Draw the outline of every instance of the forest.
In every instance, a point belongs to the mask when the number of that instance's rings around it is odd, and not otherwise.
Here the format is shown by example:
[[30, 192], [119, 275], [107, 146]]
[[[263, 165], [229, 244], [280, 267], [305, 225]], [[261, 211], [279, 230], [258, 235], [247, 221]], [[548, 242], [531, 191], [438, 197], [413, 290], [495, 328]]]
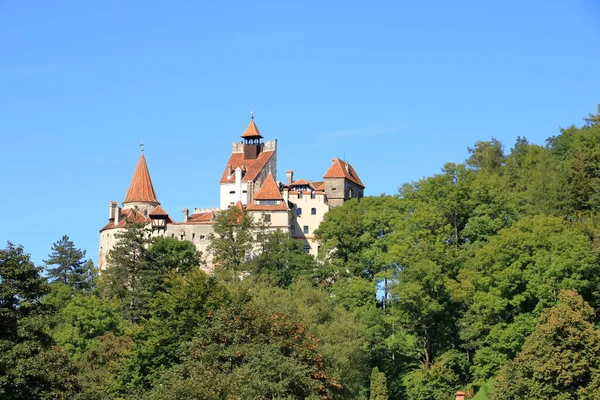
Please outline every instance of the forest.
[[0, 253], [0, 399], [362, 399], [451, 400], [459, 390], [471, 399], [599, 399], [600, 391], [600, 106], [597, 114], [586, 117], [582, 125], [565, 128], [539, 145], [519, 137], [510, 148], [493, 138], [475, 143], [463, 164], [445, 163], [438, 174], [399, 186], [397, 194], [353, 199], [327, 213], [317, 232], [321, 245], [317, 260], [303, 251], [302, 244], [285, 233], [258, 226], [236, 207], [220, 213], [210, 245], [217, 267], [210, 276], [201, 270], [203, 257], [190, 242], [167, 238], [148, 240], [144, 225], [131, 222], [108, 258], [109, 268], [100, 274], [67, 234], [51, 245], [43, 265], [34, 265], [24, 247], [9, 242]]

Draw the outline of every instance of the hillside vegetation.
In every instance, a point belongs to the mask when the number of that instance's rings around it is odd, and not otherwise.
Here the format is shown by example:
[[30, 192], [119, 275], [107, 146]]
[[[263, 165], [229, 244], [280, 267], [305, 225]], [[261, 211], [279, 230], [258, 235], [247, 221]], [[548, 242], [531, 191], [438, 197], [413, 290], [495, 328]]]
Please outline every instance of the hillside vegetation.
[[[146, 240], [145, 227], [132, 222], [109, 257], [110, 268], [98, 277], [92, 265], [66, 235], [53, 245], [44, 267], [34, 266], [23, 248], [9, 243], [0, 253], [0, 398], [9, 399], [363, 399], [449, 400], [458, 389], [488, 399], [600, 399], [600, 333], [598, 329], [600, 300], [600, 115], [590, 115], [583, 126], [564, 129], [541, 146], [519, 137], [509, 150], [496, 139], [474, 143], [464, 164], [445, 164], [439, 174], [400, 186], [398, 194], [352, 200], [328, 212], [317, 233], [321, 241], [321, 256], [317, 261], [303, 251], [301, 243], [280, 232], [272, 233], [255, 225], [235, 207], [220, 214], [211, 243], [218, 264], [213, 276], [199, 270], [202, 258], [191, 243], [168, 238]], [[245, 258], [252, 247], [256, 254], [250, 262]]]

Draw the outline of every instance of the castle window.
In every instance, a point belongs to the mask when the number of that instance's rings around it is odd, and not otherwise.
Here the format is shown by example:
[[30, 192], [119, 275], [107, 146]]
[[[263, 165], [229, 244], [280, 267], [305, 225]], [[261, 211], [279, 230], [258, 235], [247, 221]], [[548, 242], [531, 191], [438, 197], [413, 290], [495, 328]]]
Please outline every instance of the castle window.
[[304, 244], [304, 251], [307, 253], [309, 253], [311, 248], [310, 245], [306, 244], [305, 246]]
[[205, 235], [200, 235], [200, 240], [204, 240], [205, 239]]
[[316, 215], [316, 208], [311, 208], [311, 215]]
[[311, 191], [311, 199], [315, 199], [315, 191]]
[[352, 189], [349, 189], [349, 197], [352, 197], [353, 193]]
[[192, 233], [192, 240], [196, 239], [195, 238], [195, 233]]
[[298, 199], [302, 198], [302, 192], [299, 191], [297, 197]]
[[265, 223], [270, 223], [271, 221], [271, 215], [269, 214], [265, 214], [264, 216], [263, 214], [263, 219]]
[[330, 190], [334, 191], [338, 190], [334, 187]]
[[235, 194], [235, 193], [234, 189], [233, 191], [230, 191], [229, 194]]
[[290, 228], [291, 233], [294, 234], [295, 232], [295, 225], [291, 225]]
[[302, 208], [297, 208], [296, 213], [297, 216], [301, 216], [302, 214]]
[[306, 225], [303, 228], [303, 232], [304, 234], [308, 234], [309, 232], [309, 227], [310, 226]]

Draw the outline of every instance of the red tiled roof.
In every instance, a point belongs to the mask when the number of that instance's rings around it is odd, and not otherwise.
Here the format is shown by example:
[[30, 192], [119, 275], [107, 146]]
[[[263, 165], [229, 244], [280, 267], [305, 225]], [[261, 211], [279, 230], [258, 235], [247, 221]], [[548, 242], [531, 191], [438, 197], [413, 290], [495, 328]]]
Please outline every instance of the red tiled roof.
[[125, 228], [129, 222], [141, 222], [148, 223], [152, 221], [139, 212], [138, 212], [133, 209], [126, 209], [121, 211], [119, 218], [119, 223], [115, 224], [114, 222], [110, 222], [99, 231], [103, 231], [107, 229], [116, 228]]
[[292, 182], [290, 186], [305, 186], [309, 184], [310, 183], [303, 179], [302, 179]]
[[323, 191], [324, 189], [324, 181], [312, 181], [310, 182], [314, 188], [315, 191]]
[[245, 131], [241, 136], [241, 138], [262, 138], [262, 136], [259, 131], [254, 121], [255, 120], [251, 120]]
[[[254, 180], [270, 159], [274, 152], [275, 151], [264, 151], [259, 154], [257, 158], [252, 160], [246, 160], [243, 153], [232, 153], [221, 178], [220, 183], [231, 183], [235, 182], [235, 171], [239, 166], [243, 171], [245, 168], [245, 175], [243, 172], [242, 179], [243, 182], [250, 182]], [[231, 166], [231, 175], [228, 180], [228, 166]]]
[[258, 200], [283, 200], [278, 186], [272, 174], [269, 174], [258, 191], [254, 194], [253, 199]]
[[159, 203], [156, 197], [144, 155], [142, 154], [139, 159], [132, 179], [123, 204], [130, 202], [148, 202]]
[[338, 158], [332, 160], [332, 165], [325, 174], [322, 178], [345, 178], [355, 183], [364, 188], [365, 187], [354, 169], [349, 163], [345, 162]]
[[151, 216], [155, 215], [156, 216], [166, 216], [169, 214], [159, 205], [155, 207], [149, 214]]
[[214, 223], [214, 221], [217, 217], [216, 213], [209, 211], [210, 212], [197, 213], [190, 215], [186, 223]]

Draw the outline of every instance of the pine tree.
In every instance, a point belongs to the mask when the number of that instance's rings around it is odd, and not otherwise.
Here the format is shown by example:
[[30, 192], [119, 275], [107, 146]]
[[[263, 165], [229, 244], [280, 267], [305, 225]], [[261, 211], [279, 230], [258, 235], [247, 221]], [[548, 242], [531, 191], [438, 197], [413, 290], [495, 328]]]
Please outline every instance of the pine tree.
[[70, 286], [76, 289], [82, 289], [86, 276], [86, 269], [84, 266], [84, 259], [87, 251], [76, 248], [74, 244], [66, 234], [61, 239], [53, 244], [49, 256], [48, 260], [44, 260], [47, 272], [51, 282], [59, 282]]
[[374, 367], [372, 370], [370, 382], [370, 400], [387, 400], [388, 398], [387, 385], [386, 378], [384, 373], [379, 371], [378, 367]]
[[125, 230], [116, 234], [117, 243], [110, 251], [107, 258], [108, 264], [107, 270], [102, 274], [103, 292], [107, 297], [119, 300], [123, 306], [124, 316], [131, 323], [138, 323], [147, 312], [148, 302], [152, 295], [147, 289], [145, 280], [145, 270], [146, 266], [145, 257], [149, 241], [147, 237], [147, 230], [144, 223], [136, 222], [129, 222]]

